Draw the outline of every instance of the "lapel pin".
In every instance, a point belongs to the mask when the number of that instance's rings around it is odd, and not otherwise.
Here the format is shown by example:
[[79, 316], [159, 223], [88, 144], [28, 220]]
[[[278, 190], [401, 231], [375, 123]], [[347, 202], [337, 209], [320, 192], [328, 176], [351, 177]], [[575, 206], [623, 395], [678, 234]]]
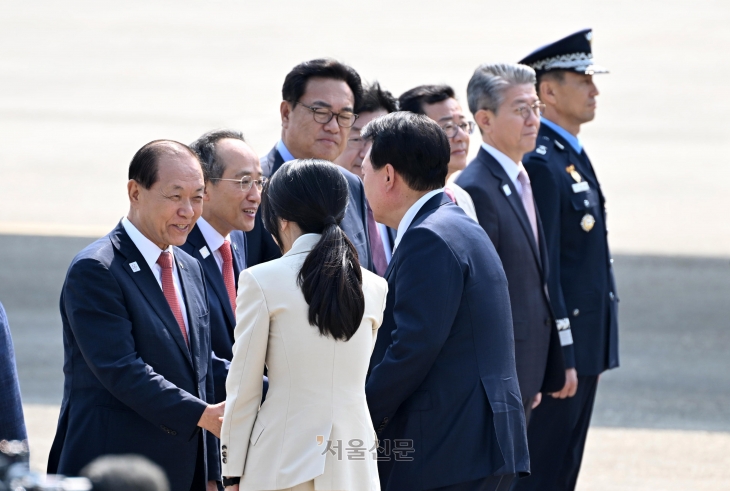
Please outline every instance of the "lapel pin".
[[140, 267], [138, 266], [137, 262], [133, 262], [131, 263], [128, 264], [133, 272], [138, 272], [140, 271]]
[[184, 269], [183, 263], [182, 262], [178, 262], [178, 266], [182, 269]]
[[233, 247], [233, 249], [237, 251], [237, 246], [234, 242]]
[[200, 248], [199, 251], [203, 259], [207, 258], [210, 254], [209, 250], [208, 250], [207, 246], [204, 246]]
[[512, 193], [512, 192], [508, 184], [504, 184], [502, 188], [504, 193], [506, 196], [510, 196]]

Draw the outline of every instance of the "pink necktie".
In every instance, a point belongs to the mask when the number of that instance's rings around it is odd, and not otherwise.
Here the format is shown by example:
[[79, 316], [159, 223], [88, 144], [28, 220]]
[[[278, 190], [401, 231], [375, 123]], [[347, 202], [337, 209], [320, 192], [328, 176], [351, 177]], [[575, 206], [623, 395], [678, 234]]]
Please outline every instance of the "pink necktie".
[[372, 210], [368, 204], [367, 207], [367, 223], [369, 234], [372, 257], [375, 268], [378, 275], [383, 276], [387, 269], [388, 265], [383, 244], [382, 241], [377, 224], [376, 224]]
[[446, 187], [443, 188], [444, 195], [445, 193], [454, 204], [458, 204], [456, 199], [455, 195], [452, 190]]
[[519, 163], [519, 169], [518, 180], [522, 186], [521, 199], [529, 220], [535, 238], [536, 244], [539, 244], [536, 214], [532, 191], [529, 177], [521, 163]]
[[223, 259], [222, 272], [224, 282], [233, 311], [235, 312], [236, 308], [236, 294], [234, 273], [232, 256], [231, 245], [228, 240], [224, 240], [223, 245], [218, 249]]
[[173, 269], [173, 260], [171, 252], [162, 252], [158, 258], [157, 263], [161, 268], [161, 276], [163, 293], [181, 330], [185, 343], [189, 346], [188, 337], [177, 295], [175, 289], [172, 273]]

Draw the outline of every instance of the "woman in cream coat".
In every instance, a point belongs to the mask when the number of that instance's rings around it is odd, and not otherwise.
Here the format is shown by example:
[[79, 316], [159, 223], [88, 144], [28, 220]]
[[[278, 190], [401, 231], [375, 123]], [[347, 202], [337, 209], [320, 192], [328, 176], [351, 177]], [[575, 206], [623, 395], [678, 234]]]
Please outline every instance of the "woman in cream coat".
[[[262, 196], [262, 219], [284, 253], [282, 258], [244, 270], [239, 278], [233, 358], [226, 383], [227, 397], [221, 437], [222, 474], [226, 485], [248, 491], [293, 490], [379, 491], [376, 455], [376, 440], [366, 401], [364, 387], [370, 357], [382, 319], [387, 290], [386, 281], [359, 266], [356, 250], [339, 227], [348, 201], [348, 183], [337, 167], [326, 161], [300, 160], [284, 164], [270, 180]], [[269, 386], [265, 402], [260, 405], [264, 367], [268, 368]]]

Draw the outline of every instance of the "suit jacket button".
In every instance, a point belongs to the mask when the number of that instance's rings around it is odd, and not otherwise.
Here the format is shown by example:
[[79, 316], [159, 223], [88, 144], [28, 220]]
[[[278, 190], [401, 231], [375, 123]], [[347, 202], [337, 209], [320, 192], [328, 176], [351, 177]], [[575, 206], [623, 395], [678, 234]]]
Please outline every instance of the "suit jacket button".
[[573, 314], [574, 318], [575, 317], [579, 316], [580, 313], [579, 309], [574, 309]]
[[226, 445], [222, 445], [222, 449], [223, 451], [227, 450], [227, 446]]
[[173, 430], [174, 431], [172, 431], [169, 433], [174, 436], [178, 433], [177, 432]]
[[228, 458], [224, 457], [223, 456], [222, 461], [224, 464], [227, 463], [227, 459]]
[[389, 420], [388, 416], [387, 418], [386, 416], [383, 420], [383, 422], [384, 424], [388, 422]]

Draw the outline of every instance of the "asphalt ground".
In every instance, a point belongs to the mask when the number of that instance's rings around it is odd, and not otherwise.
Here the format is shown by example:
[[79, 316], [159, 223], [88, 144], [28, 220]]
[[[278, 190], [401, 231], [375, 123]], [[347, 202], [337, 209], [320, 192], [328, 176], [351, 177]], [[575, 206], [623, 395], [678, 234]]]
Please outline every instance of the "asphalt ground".
[[[722, 489], [717, 482], [730, 482], [726, 473], [730, 449], [730, 337], [730, 260], [722, 258], [668, 257], [617, 254], [614, 262], [620, 299], [620, 327], [621, 367], [601, 376], [593, 423], [598, 432], [591, 433], [586, 454], [586, 468], [580, 482], [591, 482], [589, 489], [675, 489], [664, 485], [670, 481], [678, 486], [687, 484], [676, 476], [663, 473], [662, 469], [671, 468], [674, 472], [691, 462], [695, 471], [682, 473], [682, 477], [698, 474], [691, 482], [694, 489]], [[74, 255], [91, 242], [92, 238], [0, 235], [0, 298], [6, 309], [14, 339], [23, 398], [31, 428], [31, 444], [35, 445], [34, 466], [41, 469], [53, 435], [62, 393], [63, 352], [58, 300], [67, 267]], [[617, 487], [616, 478], [625, 480], [627, 485]], [[631, 465], [639, 467], [627, 473], [626, 467]], [[698, 460], [708, 454], [711, 460]]]

